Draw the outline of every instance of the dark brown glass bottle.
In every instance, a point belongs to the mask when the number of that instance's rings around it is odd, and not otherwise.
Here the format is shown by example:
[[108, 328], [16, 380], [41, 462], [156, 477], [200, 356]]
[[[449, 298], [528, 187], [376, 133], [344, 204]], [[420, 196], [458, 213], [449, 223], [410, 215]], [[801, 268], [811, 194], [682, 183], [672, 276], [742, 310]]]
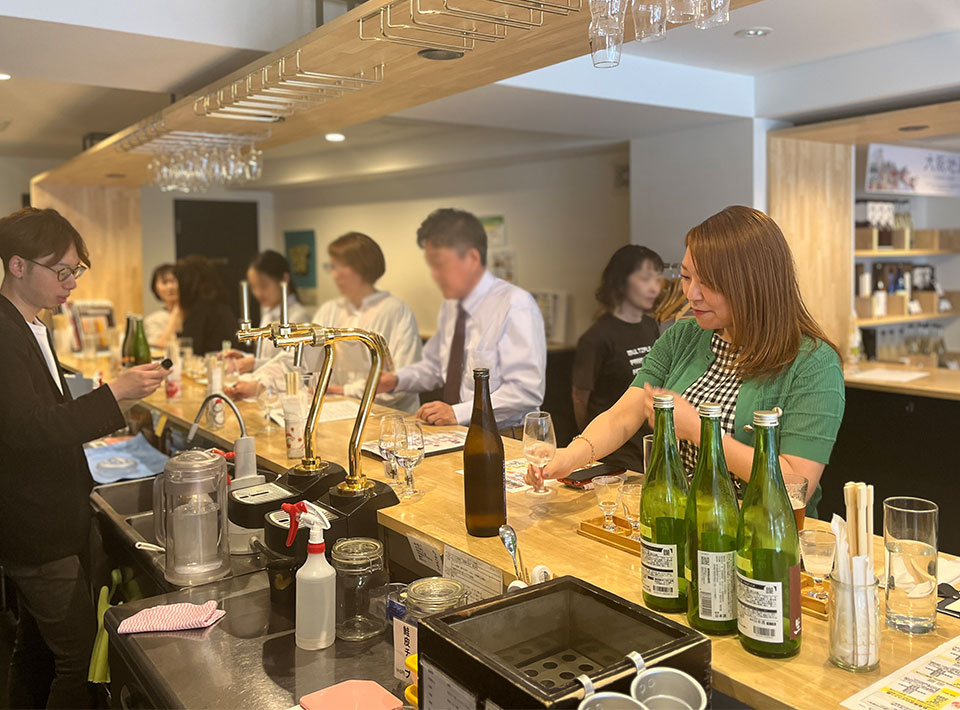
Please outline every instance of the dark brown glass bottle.
[[481, 537], [498, 536], [500, 526], [506, 523], [506, 505], [504, 471], [505, 462], [503, 444], [497, 425], [491, 401], [488, 369], [475, 369], [474, 374], [474, 406], [464, 448], [464, 499], [466, 528], [470, 535]]

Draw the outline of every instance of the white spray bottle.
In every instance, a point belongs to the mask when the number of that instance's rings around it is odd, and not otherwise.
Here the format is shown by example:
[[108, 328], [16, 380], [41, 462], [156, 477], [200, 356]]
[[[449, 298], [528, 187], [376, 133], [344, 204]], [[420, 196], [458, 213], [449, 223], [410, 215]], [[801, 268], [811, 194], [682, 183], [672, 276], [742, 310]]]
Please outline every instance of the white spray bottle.
[[296, 577], [296, 645], [303, 650], [319, 650], [332, 646], [336, 637], [336, 572], [326, 559], [323, 533], [330, 525], [323, 511], [309, 501], [301, 501], [295, 504], [283, 504], [282, 509], [290, 515], [290, 529], [286, 543], [288, 547], [293, 544], [300, 525], [309, 527], [308, 552], [307, 560], [298, 571]]

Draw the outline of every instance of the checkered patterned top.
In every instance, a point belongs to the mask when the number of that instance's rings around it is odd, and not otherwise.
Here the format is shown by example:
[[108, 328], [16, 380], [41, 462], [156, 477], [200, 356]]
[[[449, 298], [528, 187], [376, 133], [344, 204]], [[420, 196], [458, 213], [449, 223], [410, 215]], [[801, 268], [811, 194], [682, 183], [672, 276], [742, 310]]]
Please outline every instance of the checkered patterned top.
[[[682, 396], [696, 408], [703, 402], [713, 402], [721, 405], [721, 429], [726, 433], [732, 434], [735, 426], [735, 413], [736, 403], [742, 380], [731, 367], [734, 357], [730, 350], [730, 344], [714, 332], [711, 339], [710, 346], [716, 358], [707, 370], [683, 392]], [[678, 442], [682, 462], [689, 479], [693, 476], [700, 448], [688, 441], [682, 440]], [[742, 495], [739, 481], [731, 474], [738, 496]]]

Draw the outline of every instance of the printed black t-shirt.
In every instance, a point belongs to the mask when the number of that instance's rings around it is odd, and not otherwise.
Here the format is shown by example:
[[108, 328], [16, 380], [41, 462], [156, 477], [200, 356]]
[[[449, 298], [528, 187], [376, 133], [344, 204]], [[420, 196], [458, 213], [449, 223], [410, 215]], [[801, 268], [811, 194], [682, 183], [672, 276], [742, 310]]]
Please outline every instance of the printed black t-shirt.
[[[588, 421], [612, 406], [623, 394], [631, 384], [645, 357], [660, 334], [657, 322], [647, 315], [638, 323], [628, 323], [607, 312], [599, 318], [579, 339], [573, 370], [573, 384], [576, 388], [590, 392], [587, 407]], [[646, 424], [617, 451], [604, 458], [605, 462], [619, 464], [636, 471], [642, 471], [643, 453], [642, 436], [651, 431]]]

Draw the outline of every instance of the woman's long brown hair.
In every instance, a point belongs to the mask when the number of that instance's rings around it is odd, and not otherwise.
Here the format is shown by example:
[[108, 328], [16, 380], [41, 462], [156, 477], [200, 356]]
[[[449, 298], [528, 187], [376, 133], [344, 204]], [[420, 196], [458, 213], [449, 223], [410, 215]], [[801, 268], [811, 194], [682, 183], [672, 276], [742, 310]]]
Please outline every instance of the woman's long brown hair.
[[792, 253], [778, 225], [766, 213], [744, 206], [730, 206], [691, 229], [686, 236], [686, 242], [701, 282], [724, 296], [729, 304], [733, 320], [733, 346], [737, 353], [734, 365], [743, 378], [773, 377], [793, 362], [806, 338], [827, 343], [840, 357], [840, 352], [806, 308], [799, 289]]

